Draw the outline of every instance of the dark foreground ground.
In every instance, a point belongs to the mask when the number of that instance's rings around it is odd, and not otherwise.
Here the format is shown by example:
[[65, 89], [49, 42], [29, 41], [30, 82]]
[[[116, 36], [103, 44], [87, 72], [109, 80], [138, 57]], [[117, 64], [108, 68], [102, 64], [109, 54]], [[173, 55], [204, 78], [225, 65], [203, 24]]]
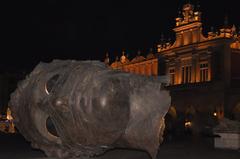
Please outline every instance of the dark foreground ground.
[[[194, 138], [188, 138], [184, 138], [178, 139], [171, 140], [173, 141], [164, 142], [160, 147], [158, 155], [158, 159], [240, 159], [240, 151], [227, 150], [215, 149], [213, 143], [213, 138], [202, 137]], [[24, 138], [19, 134], [12, 135], [0, 134], [0, 159], [46, 159], [46, 156], [41, 151], [37, 150], [33, 150], [28, 142], [26, 142]], [[120, 149], [108, 152], [103, 156], [96, 159], [150, 159], [147, 153], [139, 151], [127, 150], [118, 150]]]

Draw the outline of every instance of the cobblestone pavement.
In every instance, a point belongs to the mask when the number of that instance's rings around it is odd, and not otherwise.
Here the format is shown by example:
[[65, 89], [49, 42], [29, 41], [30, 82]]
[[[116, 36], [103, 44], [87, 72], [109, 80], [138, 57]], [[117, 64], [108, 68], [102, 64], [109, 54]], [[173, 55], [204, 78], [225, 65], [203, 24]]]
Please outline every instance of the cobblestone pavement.
[[[190, 138], [186, 138], [182, 139], [174, 140], [170, 142], [169, 141], [164, 143], [160, 146], [158, 155], [157, 159], [240, 159], [240, 151], [227, 150], [215, 149], [213, 146], [213, 138], [206, 138], [201, 137], [196, 139]], [[33, 150], [28, 142], [26, 142], [22, 136], [18, 134], [12, 135], [0, 134], [0, 159], [46, 159], [46, 156], [41, 151], [37, 150]], [[118, 149], [116, 150], [110, 151], [99, 157], [96, 159], [150, 159], [147, 153], [139, 151], [129, 150]]]

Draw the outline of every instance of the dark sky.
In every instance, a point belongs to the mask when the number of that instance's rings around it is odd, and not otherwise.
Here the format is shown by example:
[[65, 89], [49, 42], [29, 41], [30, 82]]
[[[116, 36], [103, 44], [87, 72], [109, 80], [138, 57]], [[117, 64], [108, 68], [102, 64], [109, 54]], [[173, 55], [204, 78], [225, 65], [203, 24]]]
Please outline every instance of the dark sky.
[[[174, 35], [172, 30], [175, 24], [174, 18], [178, 15], [178, 10], [187, 0], [158, 0], [154, 1], [148, 0], [140, 1], [127, 0], [129, 1], [117, 0], [108, 1], [100, 0], [66, 0], [62, 1], [58, 0], [32, 0], [30, 1], [11, 1], [7, 2], [6, 9], [2, 15], [2, 26], [4, 26], [2, 39], [4, 41], [0, 60], [1, 71], [13, 70], [32, 69], [35, 65], [41, 61], [48, 62], [54, 59], [75, 59], [79, 60], [92, 59], [103, 60], [106, 51], [109, 51], [111, 56], [120, 55], [123, 48], [131, 56], [135, 56], [138, 49], [147, 50], [155, 45], [160, 39], [162, 33], [167, 37], [173, 38]], [[223, 23], [225, 14], [229, 16], [229, 22], [240, 26], [240, 17], [238, 0], [200, 0], [201, 10], [203, 13], [203, 22], [204, 30], [207, 31], [213, 26], [220, 27]], [[192, 0], [193, 5], [197, 2]]]

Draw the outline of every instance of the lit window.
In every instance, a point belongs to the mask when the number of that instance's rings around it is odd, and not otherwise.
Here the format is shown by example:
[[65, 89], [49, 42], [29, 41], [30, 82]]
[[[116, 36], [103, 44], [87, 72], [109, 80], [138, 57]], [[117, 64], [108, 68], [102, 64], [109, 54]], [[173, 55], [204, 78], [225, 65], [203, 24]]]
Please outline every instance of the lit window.
[[216, 118], [217, 114], [216, 111], [215, 113], [214, 111], [213, 116], [215, 116]]
[[209, 80], [208, 77], [208, 63], [201, 63], [200, 66], [200, 82], [208, 81]]
[[192, 122], [190, 121], [185, 121], [185, 128], [190, 128], [192, 126]]
[[191, 81], [191, 69], [192, 67], [188, 65], [189, 66], [182, 66], [182, 83], [190, 83]]

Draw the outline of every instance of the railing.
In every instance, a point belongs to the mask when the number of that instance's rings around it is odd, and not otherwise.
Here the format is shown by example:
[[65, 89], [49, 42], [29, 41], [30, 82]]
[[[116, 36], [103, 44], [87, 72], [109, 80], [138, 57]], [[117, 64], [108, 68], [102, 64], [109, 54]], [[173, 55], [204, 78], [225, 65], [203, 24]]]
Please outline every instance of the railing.
[[167, 89], [172, 90], [180, 90], [195, 89], [204, 88], [215, 87], [213, 86], [217, 84], [218, 83], [214, 83], [211, 81], [206, 81], [208, 82], [204, 82], [188, 83], [173, 85], [171, 85], [167, 86]]

